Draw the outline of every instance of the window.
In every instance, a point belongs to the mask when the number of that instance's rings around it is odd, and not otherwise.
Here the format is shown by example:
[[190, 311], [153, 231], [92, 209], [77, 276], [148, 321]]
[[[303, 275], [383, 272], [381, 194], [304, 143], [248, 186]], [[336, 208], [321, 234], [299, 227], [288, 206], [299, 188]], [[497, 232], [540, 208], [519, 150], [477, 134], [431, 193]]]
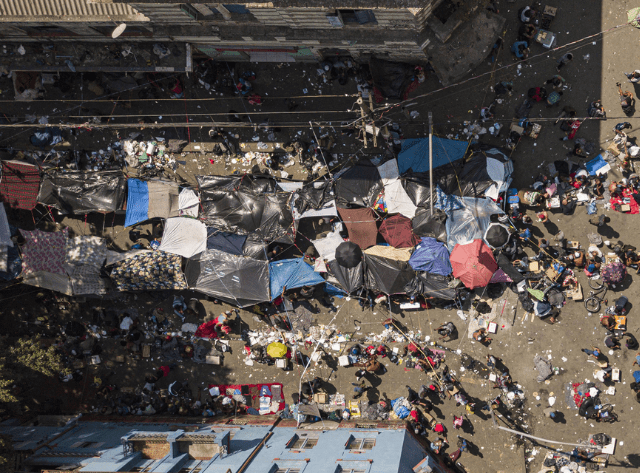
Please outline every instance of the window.
[[197, 21], [205, 20], [221, 19], [222, 15], [215, 9], [209, 7], [209, 6], [201, 4], [180, 4], [180, 10], [184, 12], [193, 19]]
[[[151, 37], [153, 33], [146, 28], [139, 26], [132, 26], [128, 25], [124, 31], [121, 35], [121, 37]], [[109, 26], [92, 26], [91, 28], [104, 35], [105, 36], [111, 37], [113, 31], [115, 27]]]
[[18, 27], [23, 30], [30, 36], [77, 36], [77, 34], [64, 28], [57, 26], [22, 26]]
[[275, 473], [300, 473], [300, 469], [296, 468], [278, 468]]
[[247, 14], [250, 12], [249, 11], [244, 5], [240, 4], [223, 4], [223, 7], [227, 9], [230, 13], [243, 14]]
[[377, 21], [374, 14], [372, 10], [354, 10], [342, 9], [337, 11], [342, 18], [343, 24], [361, 24], [359, 25], [367, 24], [371, 24], [376, 25]]
[[376, 442], [374, 438], [351, 438], [347, 445], [347, 449], [352, 450], [370, 450], [374, 447]]
[[298, 437], [291, 446], [290, 449], [294, 450], [309, 449], [313, 448], [318, 442], [318, 438], [312, 437]]

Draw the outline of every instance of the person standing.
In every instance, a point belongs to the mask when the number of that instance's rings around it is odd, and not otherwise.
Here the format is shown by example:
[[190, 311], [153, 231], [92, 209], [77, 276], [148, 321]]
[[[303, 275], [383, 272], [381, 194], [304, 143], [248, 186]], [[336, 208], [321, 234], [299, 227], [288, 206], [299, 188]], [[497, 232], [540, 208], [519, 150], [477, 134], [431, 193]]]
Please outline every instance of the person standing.
[[561, 57], [561, 58], [557, 60], [557, 64], [558, 64], [556, 68], [559, 73], [560, 69], [569, 63], [573, 58], [573, 54], [571, 53], [566, 53], [566, 54]]

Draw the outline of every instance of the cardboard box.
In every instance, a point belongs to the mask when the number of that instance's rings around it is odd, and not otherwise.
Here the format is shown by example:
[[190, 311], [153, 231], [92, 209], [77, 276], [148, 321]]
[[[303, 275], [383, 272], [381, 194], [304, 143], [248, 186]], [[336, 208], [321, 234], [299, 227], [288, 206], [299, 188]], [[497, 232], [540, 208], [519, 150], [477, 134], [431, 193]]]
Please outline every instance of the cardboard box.
[[623, 212], [628, 212], [632, 209], [631, 208], [629, 204], [621, 204], [620, 207], [620, 211]]
[[530, 261], [529, 264], [528, 270], [532, 272], [536, 272], [540, 270], [540, 266], [538, 261]]
[[123, 355], [119, 355], [115, 357], [115, 362], [120, 363], [124, 363], [125, 361], [125, 356]]
[[313, 401], [319, 404], [326, 404], [328, 401], [328, 395], [325, 393], [315, 393], [313, 396]]
[[488, 326], [487, 331], [493, 334], [496, 334], [498, 329], [498, 327], [496, 323], [494, 322], [490, 322]]
[[217, 355], [207, 355], [206, 354], [205, 359], [206, 364], [219, 365], [221, 365], [221, 357]]
[[283, 358], [281, 358], [276, 360], [276, 367], [284, 369], [287, 367], [287, 359]]
[[142, 350], [142, 357], [145, 358], [150, 358], [150, 349], [151, 349], [150, 345], [143, 345]]
[[339, 366], [350, 366], [350, 362], [348, 356], [344, 355], [339, 357], [338, 358]]
[[614, 368], [613, 368], [611, 373], [611, 377], [612, 381], [616, 382], [620, 382], [620, 369]]

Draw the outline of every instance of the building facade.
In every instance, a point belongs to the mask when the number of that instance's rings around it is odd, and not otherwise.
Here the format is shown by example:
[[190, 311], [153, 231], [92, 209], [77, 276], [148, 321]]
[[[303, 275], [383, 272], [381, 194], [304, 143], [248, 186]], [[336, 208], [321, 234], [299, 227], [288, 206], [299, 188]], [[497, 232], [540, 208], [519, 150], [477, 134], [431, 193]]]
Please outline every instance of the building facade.
[[506, 20], [484, 9], [484, 0], [400, 0], [384, 2], [373, 0], [358, 2], [357, 8], [341, 0], [310, 0], [298, 2], [294, 0], [257, 1], [252, 3], [207, 3], [171, 0], [10, 0], [0, 0], [0, 35], [4, 41], [54, 41], [97, 42], [112, 41], [111, 35], [117, 24], [126, 23], [127, 27], [116, 41], [186, 43], [193, 44], [193, 54], [231, 61], [276, 62], [313, 62], [337, 55], [347, 55], [363, 62], [372, 56], [394, 60], [422, 63], [431, 62], [442, 81], [448, 83], [462, 76], [484, 59], [501, 31]]
[[194, 473], [449, 473], [449, 469], [429, 454], [421, 444], [405, 427], [404, 423], [388, 423], [360, 428], [354, 423], [341, 423], [313, 424], [306, 429], [295, 427], [295, 423], [273, 421], [256, 425], [142, 423], [77, 421], [62, 426], [30, 425], [18, 425], [14, 420], [0, 424], [0, 433], [12, 440], [16, 453], [15, 472], [54, 471], [91, 473], [106, 472]]

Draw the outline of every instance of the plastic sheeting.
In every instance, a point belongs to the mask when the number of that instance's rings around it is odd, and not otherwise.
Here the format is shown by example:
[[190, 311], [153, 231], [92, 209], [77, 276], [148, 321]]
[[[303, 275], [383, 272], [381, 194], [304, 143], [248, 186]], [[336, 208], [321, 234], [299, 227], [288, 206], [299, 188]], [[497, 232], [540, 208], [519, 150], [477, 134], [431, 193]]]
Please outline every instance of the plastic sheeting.
[[367, 288], [375, 292], [381, 292], [389, 295], [405, 292], [405, 287], [415, 276], [415, 272], [408, 263], [408, 258], [405, 260], [391, 259], [379, 256], [365, 251], [365, 260], [366, 276], [365, 283]]
[[371, 208], [364, 208], [362, 209], [339, 209], [340, 216], [347, 228], [349, 240], [360, 246], [363, 250], [376, 244], [377, 240], [378, 229], [375, 218], [375, 214]]
[[334, 200], [333, 195], [332, 181], [315, 181], [305, 185], [296, 192], [295, 208], [298, 213], [302, 214], [308, 210], [319, 210]]
[[433, 238], [428, 237], [424, 237], [411, 256], [409, 263], [414, 270], [427, 272], [445, 276], [451, 274], [452, 270], [449, 258], [449, 252], [445, 245]]
[[239, 235], [232, 233], [219, 231], [213, 227], [208, 227], [207, 230], [206, 249], [211, 250], [216, 250], [235, 255], [243, 255], [244, 251], [244, 246], [247, 239], [247, 235]]
[[411, 220], [401, 215], [395, 215], [384, 220], [380, 227], [379, 231], [387, 243], [396, 248], [412, 248], [421, 240], [413, 234]]
[[268, 245], [264, 242], [260, 240], [255, 239], [249, 236], [246, 240], [243, 246], [243, 255], [249, 257], [260, 260], [267, 260], [267, 253]]
[[149, 190], [146, 182], [132, 178], [127, 181], [128, 188], [127, 195], [127, 205], [125, 223], [125, 227], [131, 226], [137, 223], [148, 219], [149, 197]]
[[207, 248], [207, 228], [201, 221], [188, 217], [176, 217], [165, 220], [164, 230], [159, 250], [189, 258], [206, 250]]
[[167, 218], [179, 216], [179, 187], [177, 183], [172, 181], [156, 180], [147, 181], [149, 196], [148, 218]]
[[454, 248], [456, 244], [464, 244], [469, 243], [476, 239], [482, 239], [487, 228], [490, 222], [490, 215], [495, 214], [501, 215], [505, 213], [492, 201], [488, 199], [479, 199], [463, 197], [464, 208], [447, 214], [446, 227], [448, 237], [447, 244], [450, 251]]
[[404, 288], [406, 293], [410, 295], [423, 295], [427, 297], [431, 297], [448, 300], [455, 300], [457, 296], [456, 290], [449, 287], [449, 280], [445, 277], [441, 275], [421, 271], [416, 273], [416, 275]]
[[431, 237], [436, 239], [439, 241], [446, 243], [447, 239], [446, 226], [446, 215], [443, 211], [434, 208], [433, 215], [429, 209], [420, 209], [416, 215], [412, 220], [412, 226], [414, 234], [418, 236]]
[[[293, 242], [293, 217], [289, 204], [291, 193], [281, 193], [277, 194], [269, 193], [270, 189], [275, 189], [275, 181], [261, 179], [252, 181], [250, 177], [246, 175], [247, 183], [242, 179], [228, 180], [214, 176], [197, 176], [200, 187], [203, 210], [202, 214], [208, 226], [212, 226], [222, 230], [245, 235], [252, 233], [258, 238], [268, 241], [275, 241], [287, 243]], [[232, 186], [232, 190], [227, 189]]]
[[311, 286], [326, 282], [318, 273], [316, 273], [310, 265], [304, 262], [302, 258], [291, 259], [275, 261], [269, 263], [271, 298], [272, 300], [280, 296], [285, 288], [288, 290], [305, 286]]
[[377, 167], [384, 187], [385, 197], [385, 201], [387, 205], [387, 212], [391, 214], [399, 213], [409, 218], [413, 218], [416, 212], [416, 206], [403, 186], [402, 180], [400, 179], [398, 167], [396, 159], [392, 159]]
[[[232, 191], [241, 190], [250, 191], [259, 194], [267, 193], [271, 194], [276, 192], [278, 186], [276, 181], [273, 177], [261, 175], [239, 174], [241, 175], [213, 176], [195, 176], [201, 192], [201, 199], [204, 200], [215, 196], [217, 192], [221, 190]], [[209, 195], [210, 190], [213, 194]]]
[[180, 216], [186, 216], [197, 217], [198, 215], [200, 200], [197, 194], [193, 189], [189, 188], [184, 188], [180, 191], [179, 198], [179, 212]]
[[270, 284], [268, 262], [246, 257], [234, 255], [218, 250], [207, 250], [186, 262], [185, 274], [189, 288], [240, 307], [245, 307], [270, 300], [269, 289]]
[[371, 207], [383, 189], [383, 184], [377, 168], [369, 160], [361, 160], [355, 165], [347, 169], [337, 177], [335, 186], [336, 202], [339, 208], [360, 207]]
[[126, 178], [120, 170], [112, 171], [89, 172], [85, 171], [69, 171], [44, 176], [38, 197], [39, 203], [58, 209], [61, 213], [82, 215], [91, 212], [115, 212], [123, 207], [126, 185]]
[[[402, 140], [402, 147], [398, 157], [398, 165], [400, 173], [403, 174], [410, 169], [416, 173], [429, 172], [429, 138], [421, 138], [419, 139], [410, 139]], [[468, 148], [468, 142], [436, 137], [432, 137], [433, 149], [433, 169], [452, 163], [463, 158]]]
[[496, 261], [498, 266], [511, 280], [517, 284], [525, 279], [523, 275], [515, 268], [507, 256], [501, 253], [497, 255]]
[[328, 263], [327, 268], [329, 272], [338, 282], [345, 291], [350, 294], [355, 292], [363, 287], [364, 283], [364, 262], [360, 262], [357, 266], [350, 268], [343, 267], [335, 260]]

